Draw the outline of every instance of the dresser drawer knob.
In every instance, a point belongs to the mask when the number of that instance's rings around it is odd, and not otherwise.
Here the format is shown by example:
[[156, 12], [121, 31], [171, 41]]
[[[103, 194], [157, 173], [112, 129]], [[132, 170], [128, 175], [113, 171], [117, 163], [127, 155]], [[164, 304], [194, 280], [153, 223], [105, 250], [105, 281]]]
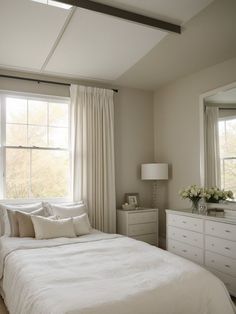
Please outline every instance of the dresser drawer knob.
[[197, 227], [197, 224], [194, 224], [195, 227]]
[[226, 263], [225, 267], [230, 268], [231, 268], [229, 264], [228, 266]]
[[195, 254], [196, 257], [199, 255]]
[[186, 252], [188, 251], [184, 249], [183, 251], [182, 249], [182, 252]]
[[211, 230], [214, 230], [214, 227], [212, 227]]
[[226, 250], [232, 250], [228, 247], [225, 247]]
[[185, 221], [181, 221], [185, 224], [187, 222]]
[[225, 232], [230, 233], [232, 231], [229, 230], [225, 230]]
[[211, 245], [213, 248], [215, 246], [213, 242]]
[[172, 248], [175, 248], [175, 246], [172, 246]]
[[211, 260], [212, 263], [216, 262], [214, 261], [216, 260]]
[[187, 238], [187, 236], [186, 235], [182, 235], [183, 238]]

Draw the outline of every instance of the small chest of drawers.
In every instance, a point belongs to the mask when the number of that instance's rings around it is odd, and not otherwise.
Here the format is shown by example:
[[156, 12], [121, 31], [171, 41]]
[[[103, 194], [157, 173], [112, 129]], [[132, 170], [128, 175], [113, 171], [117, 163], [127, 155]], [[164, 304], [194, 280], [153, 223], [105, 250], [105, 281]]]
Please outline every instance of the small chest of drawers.
[[223, 281], [232, 295], [236, 296], [236, 222], [227, 220], [227, 219], [192, 214], [182, 211], [166, 210], [167, 216], [167, 249], [175, 254], [176, 254], [191, 260], [203, 266], [212, 272]]
[[117, 233], [142, 241], [146, 242], [153, 245], [158, 245], [158, 209], [145, 209], [131, 210], [127, 210], [117, 209]]

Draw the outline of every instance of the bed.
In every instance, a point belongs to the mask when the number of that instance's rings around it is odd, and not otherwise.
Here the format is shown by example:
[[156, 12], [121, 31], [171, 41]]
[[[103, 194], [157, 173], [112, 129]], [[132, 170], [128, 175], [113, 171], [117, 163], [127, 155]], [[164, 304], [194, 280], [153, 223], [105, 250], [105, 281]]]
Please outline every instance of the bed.
[[47, 240], [37, 240], [30, 238], [0, 237], [0, 269], [2, 284], [2, 295], [11, 314], [124, 314], [231, 314], [235, 313], [235, 308], [223, 283], [208, 271], [195, 264], [175, 255], [142, 242], [115, 234], [106, 234], [93, 230], [90, 234], [72, 239], [62, 238]]

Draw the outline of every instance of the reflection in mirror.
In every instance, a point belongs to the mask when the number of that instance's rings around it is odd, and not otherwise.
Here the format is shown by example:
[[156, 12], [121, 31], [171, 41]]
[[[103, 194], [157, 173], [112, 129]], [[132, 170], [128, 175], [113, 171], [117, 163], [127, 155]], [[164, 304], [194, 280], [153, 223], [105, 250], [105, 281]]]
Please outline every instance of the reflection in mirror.
[[205, 186], [209, 187], [216, 186], [226, 190], [232, 190], [235, 197], [236, 193], [236, 88], [219, 92], [218, 93], [204, 98], [204, 123], [205, 145], [205, 154], [204, 158], [205, 166]]

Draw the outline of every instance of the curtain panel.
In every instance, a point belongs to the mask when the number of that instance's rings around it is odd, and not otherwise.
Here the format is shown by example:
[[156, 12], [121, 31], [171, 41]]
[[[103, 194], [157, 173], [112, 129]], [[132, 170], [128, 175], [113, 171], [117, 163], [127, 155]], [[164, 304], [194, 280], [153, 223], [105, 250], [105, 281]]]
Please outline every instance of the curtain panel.
[[72, 166], [72, 175], [73, 179], [72, 186], [73, 197], [74, 201], [83, 200], [88, 204], [88, 212], [92, 226], [97, 229], [106, 232], [114, 233], [116, 228], [115, 182], [114, 149], [114, 114], [113, 91], [104, 89], [81, 86], [75, 85], [71, 85], [70, 89], [71, 99], [71, 125], [72, 157], [73, 161]]
[[219, 108], [215, 106], [206, 106], [205, 125], [206, 136], [205, 139], [206, 165], [206, 176], [205, 183], [207, 187], [221, 187], [220, 163], [219, 142], [219, 132], [218, 128], [219, 114]]

